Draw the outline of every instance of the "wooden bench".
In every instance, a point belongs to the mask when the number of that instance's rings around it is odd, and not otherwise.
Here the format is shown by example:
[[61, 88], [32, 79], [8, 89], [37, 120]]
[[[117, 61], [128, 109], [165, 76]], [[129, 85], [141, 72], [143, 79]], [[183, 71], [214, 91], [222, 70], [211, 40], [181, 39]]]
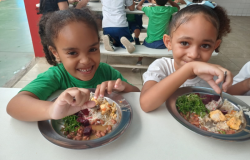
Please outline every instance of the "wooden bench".
[[[104, 55], [112, 56], [129, 57], [148, 57], [155, 58], [168, 57], [172, 58], [172, 51], [168, 51], [168, 49], [155, 49], [149, 48], [143, 45], [136, 45], [135, 48], [136, 48], [134, 52], [130, 54], [131, 53], [128, 53], [126, 49], [119, 47], [115, 48], [115, 50], [114, 52], [105, 50], [104, 45], [102, 42], [100, 45], [100, 53]], [[113, 67], [130, 68], [134, 68], [147, 69], [148, 67], [148, 65], [140, 65], [142, 66], [127, 64], [108, 64], [111, 65]], [[212, 56], [217, 56], [218, 54], [219, 53], [213, 52]]]

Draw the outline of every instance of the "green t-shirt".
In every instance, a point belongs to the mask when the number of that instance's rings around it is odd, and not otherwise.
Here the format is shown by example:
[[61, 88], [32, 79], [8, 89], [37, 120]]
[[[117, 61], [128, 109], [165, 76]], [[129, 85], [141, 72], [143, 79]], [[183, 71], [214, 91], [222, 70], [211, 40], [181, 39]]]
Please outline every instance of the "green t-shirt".
[[165, 6], [157, 6], [153, 7], [143, 7], [142, 10], [149, 18], [149, 21], [147, 31], [147, 35], [146, 39], [145, 39], [147, 43], [151, 43], [155, 41], [163, 39], [163, 35], [166, 34], [168, 34], [168, 29], [169, 21], [171, 20], [172, 14], [178, 11], [178, 9], [177, 7]]
[[91, 80], [87, 81], [82, 81], [77, 79], [69, 74], [64, 67], [63, 64], [59, 64], [56, 66], [51, 67], [45, 72], [38, 75], [36, 79], [31, 82], [20, 91], [28, 91], [36, 95], [39, 99], [44, 100], [46, 100], [51, 94], [57, 90], [64, 90], [68, 88], [74, 87], [85, 88], [97, 88], [95, 87], [105, 81], [112, 80], [116, 80], [119, 78], [123, 81], [127, 82], [127, 80], [123, 78], [123, 77], [120, 72], [105, 63], [100, 63], [100, 64], [94, 76]]
[[127, 21], [130, 22], [135, 22], [136, 20], [135, 19], [135, 15], [133, 14], [127, 14], [126, 17], [127, 17]]

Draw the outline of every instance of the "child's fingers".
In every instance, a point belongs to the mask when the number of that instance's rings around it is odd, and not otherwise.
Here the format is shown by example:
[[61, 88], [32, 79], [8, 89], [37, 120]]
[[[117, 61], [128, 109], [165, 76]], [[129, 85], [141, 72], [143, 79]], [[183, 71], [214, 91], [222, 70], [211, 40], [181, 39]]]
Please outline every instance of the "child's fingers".
[[110, 94], [111, 94], [114, 87], [115, 86], [114, 81], [108, 81], [107, 91], [109, 95]]
[[99, 97], [100, 91], [100, 86], [102, 85], [97, 85], [95, 92], [94, 98], [97, 99]]
[[121, 79], [120, 78], [118, 79], [117, 80], [115, 84], [115, 89], [119, 91], [123, 91], [124, 90], [124, 86]]
[[[227, 90], [227, 88], [231, 86], [233, 81], [233, 77], [232, 73], [228, 70], [218, 65], [216, 66], [223, 72], [223, 76], [222, 74], [221, 79], [217, 84], [221, 82], [223, 83], [222, 85], [222, 89], [225, 93]], [[227, 73], [227, 75], [225, 81], [224, 80], [224, 75], [226, 71]]]
[[218, 86], [219, 83], [223, 81], [224, 76], [224, 72], [218, 68], [216, 68], [214, 72], [216, 73], [212, 76], [217, 76], [218, 78], [218, 80], [217, 78], [215, 82]]
[[68, 104], [73, 105], [74, 103], [74, 98], [70, 93], [66, 92], [65, 92], [62, 97], [59, 97], [60, 102], [61, 101], [64, 101]]
[[90, 94], [89, 90], [85, 89], [81, 89], [74, 87], [76, 88], [71, 88], [66, 90], [66, 93], [70, 94], [73, 99], [73, 103], [70, 104], [73, 106], [79, 106], [83, 105], [83, 103], [89, 100], [89, 94]]
[[93, 101], [88, 101], [86, 102], [82, 105], [81, 110], [88, 108], [92, 108], [97, 104]]
[[214, 80], [207, 81], [207, 83], [213, 88], [216, 93], [220, 94], [221, 92], [220, 88], [219, 87], [215, 82]]
[[108, 84], [107, 80], [106, 82], [103, 82], [100, 86], [100, 95], [99, 93], [100, 97], [104, 97], [104, 94]]
[[118, 78], [115, 83], [115, 86], [113, 87], [118, 88], [122, 83], [122, 82], [120, 78]]
[[223, 82], [222, 88], [224, 92], [226, 92], [228, 88], [232, 85], [233, 81], [233, 76], [231, 72], [229, 71], [227, 71], [227, 76], [224, 83]]
[[77, 106], [83, 106], [84, 103], [88, 101], [89, 101], [90, 97], [90, 91], [87, 89], [82, 88], [78, 88], [78, 89], [80, 92], [79, 97], [76, 97], [79, 99], [76, 99], [77, 103], [78, 101]]

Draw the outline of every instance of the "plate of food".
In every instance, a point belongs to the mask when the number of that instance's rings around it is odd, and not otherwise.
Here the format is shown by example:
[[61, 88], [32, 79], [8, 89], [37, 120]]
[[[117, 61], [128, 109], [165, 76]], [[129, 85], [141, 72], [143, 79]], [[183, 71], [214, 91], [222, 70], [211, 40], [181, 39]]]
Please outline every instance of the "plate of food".
[[129, 126], [131, 122], [133, 113], [130, 105], [123, 96], [113, 92], [110, 94], [105, 93], [104, 98], [100, 98], [100, 97], [96, 100], [93, 98], [95, 89], [89, 89], [91, 93], [90, 94], [90, 100], [94, 101], [96, 102], [96, 106], [90, 109], [85, 109], [59, 120], [54, 120], [38, 121], [38, 127], [42, 135], [48, 140], [53, 143], [62, 147], [73, 149], [88, 149], [103, 146], [112, 142], [120, 137], [125, 131]]
[[250, 107], [245, 103], [239, 99], [233, 96], [223, 92], [223, 97], [224, 101], [222, 107], [218, 109], [217, 107], [219, 102], [221, 99], [217, 93], [213, 89], [209, 88], [199, 87], [184, 87], [179, 89], [173, 94], [172, 94], [166, 102], [166, 106], [169, 111], [174, 118], [180, 123], [187, 128], [201, 135], [217, 139], [229, 141], [242, 141], [250, 139]]

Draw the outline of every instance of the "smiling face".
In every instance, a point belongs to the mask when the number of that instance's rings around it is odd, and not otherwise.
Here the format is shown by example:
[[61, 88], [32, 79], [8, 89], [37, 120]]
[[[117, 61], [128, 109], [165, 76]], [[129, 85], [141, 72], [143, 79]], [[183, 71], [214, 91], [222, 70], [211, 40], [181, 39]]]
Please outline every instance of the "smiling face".
[[66, 70], [74, 77], [78, 79], [83, 81], [87, 81], [92, 79], [98, 67], [100, 62], [100, 58], [99, 41], [98, 36], [95, 30], [91, 28], [83, 22], [71, 22], [62, 28], [59, 32], [57, 37], [54, 42], [56, 49], [50, 46], [49, 48], [50, 50], [56, 58], [58, 60], [62, 62]]
[[174, 65], [176, 70], [177, 70], [188, 62], [197, 61], [207, 62], [210, 58], [214, 50], [220, 45], [221, 41], [222, 40], [217, 40], [217, 30], [210, 21], [209, 21], [205, 18], [203, 14], [196, 14], [191, 17], [191, 19], [186, 22], [182, 24], [172, 33], [171, 32], [171, 37], [167, 35], [164, 35], [163, 40], [166, 46], [169, 50], [173, 50]]

